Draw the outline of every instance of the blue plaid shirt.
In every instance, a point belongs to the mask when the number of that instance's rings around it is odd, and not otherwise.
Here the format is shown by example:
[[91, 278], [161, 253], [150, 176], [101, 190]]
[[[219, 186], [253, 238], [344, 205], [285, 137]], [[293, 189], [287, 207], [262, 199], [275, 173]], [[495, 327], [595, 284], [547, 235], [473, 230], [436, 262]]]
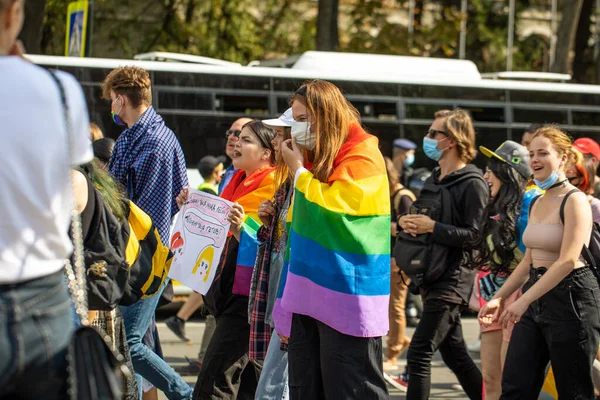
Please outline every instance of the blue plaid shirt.
[[127, 196], [151, 217], [157, 229], [164, 244], [168, 244], [171, 219], [179, 211], [175, 199], [180, 192], [188, 183], [184, 155], [177, 138], [151, 106], [133, 126], [123, 132], [116, 141], [109, 166], [110, 173], [123, 184], [127, 191]]

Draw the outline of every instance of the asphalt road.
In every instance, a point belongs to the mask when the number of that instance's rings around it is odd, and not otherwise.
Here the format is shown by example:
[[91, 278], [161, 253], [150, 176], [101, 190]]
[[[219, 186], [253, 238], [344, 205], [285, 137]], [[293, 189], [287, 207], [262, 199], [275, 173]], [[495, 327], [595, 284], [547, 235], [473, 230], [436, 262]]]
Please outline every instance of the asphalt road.
[[[173, 366], [184, 365], [186, 362], [185, 356], [191, 359], [197, 357], [200, 343], [204, 329], [204, 321], [186, 323], [186, 335], [193, 341], [189, 343], [185, 343], [181, 341], [159, 320], [158, 325], [164, 356], [168, 363]], [[457, 379], [443, 363], [439, 354], [436, 353], [432, 367], [432, 389], [430, 399], [434, 400], [451, 399], [468, 399], [463, 391], [453, 386], [457, 385]], [[463, 325], [464, 336], [467, 343], [472, 343], [478, 339], [479, 329], [477, 322], [474, 318], [464, 318]], [[404, 394], [397, 390], [390, 387], [390, 399], [405, 399]], [[196, 376], [187, 376], [183, 379], [193, 386], [196, 380]], [[478, 366], [480, 363], [478, 354], [471, 354]], [[406, 365], [405, 359], [401, 359], [399, 363], [401, 370]], [[414, 328], [408, 328], [408, 336], [412, 335]], [[161, 400], [166, 398], [161, 392], [159, 396]]]

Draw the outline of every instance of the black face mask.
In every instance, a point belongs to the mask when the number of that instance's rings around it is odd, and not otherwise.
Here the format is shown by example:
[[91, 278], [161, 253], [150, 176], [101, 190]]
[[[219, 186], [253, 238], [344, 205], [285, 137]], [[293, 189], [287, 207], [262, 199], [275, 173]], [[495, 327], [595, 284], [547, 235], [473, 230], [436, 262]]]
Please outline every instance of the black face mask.
[[570, 183], [575, 186], [577, 185], [573, 183], [575, 180], [578, 180], [582, 177], [578, 176], [573, 177], [569, 178], [568, 179], [569, 183]]

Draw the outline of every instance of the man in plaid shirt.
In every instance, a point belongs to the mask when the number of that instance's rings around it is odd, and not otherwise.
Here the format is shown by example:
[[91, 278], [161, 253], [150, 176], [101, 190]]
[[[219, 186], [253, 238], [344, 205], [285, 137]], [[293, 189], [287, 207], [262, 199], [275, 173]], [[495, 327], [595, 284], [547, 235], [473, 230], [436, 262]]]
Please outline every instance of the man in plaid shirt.
[[[128, 197], [151, 217], [158, 231], [163, 243], [168, 243], [171, 219], [177, 213], [178, 209], [175, 199], [181, 190], [188, 185], [184, 155], [177, 139], [151, 105], [151, 84], [148, 72], [141, 68], [130, 66], [115, 69], [108, 75], [103, 84], [103, 97], [111, 101], [111, 114], [115, 123], [127, 127], [116, 142], [109, 166], [110, 173], [123, 184], [126, 189]], [[153, 316], [165, 284], [162, 289], [155, 295], [128, 307], [121, 307], [124, 319], [128, 343], [140, 390], [142, 388], [140, 375], [166, 394], [169, 399], [190, 399], [193, 391], [165, 361], [141, 340], [151, 326], [150, 334], [158, 339]]]

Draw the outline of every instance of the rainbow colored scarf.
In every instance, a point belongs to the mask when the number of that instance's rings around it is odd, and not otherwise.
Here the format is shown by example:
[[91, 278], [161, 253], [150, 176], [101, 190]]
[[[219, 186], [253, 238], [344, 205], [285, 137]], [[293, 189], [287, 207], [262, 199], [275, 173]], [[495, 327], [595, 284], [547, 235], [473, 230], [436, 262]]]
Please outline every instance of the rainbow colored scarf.
[[377, 138], [364, 132], [360, 126], [353, 125], [347, 140], [340, 150], [334, 162], [334, 170], [327, 183], [320, 182], [309, 171], [305, 171], [296, 177], [292, 222], [288, 242], [289, 263], [285, 264], [274, 312], [275, 328], [278, 333], [289, 337], [292, 313], [308, 315], [347, 335], [362, 337], [376, 337], [385, 335], [388, 330], [388, 307], [390, 288], [390, 237], [389, 233], [390, 213], [389, 186], [384, 161], [378, 147]]
[[265, 167], [254, 172], [246, 177], [245, 172], [241, 170], [235, 173], [230, 182], [226, 187], [221, 195], [222, 198], [239, 203], [244, 208], [245, 218], [241, 229], [233, 289], [232, 293], [248, 296], [254, 264], [257, 254], [258, 247], [257, 232], [262, 224], [258, 216], [258, 207], [264, 201], [272, 198], [276, 189], [274, 185], [274, 167]]

